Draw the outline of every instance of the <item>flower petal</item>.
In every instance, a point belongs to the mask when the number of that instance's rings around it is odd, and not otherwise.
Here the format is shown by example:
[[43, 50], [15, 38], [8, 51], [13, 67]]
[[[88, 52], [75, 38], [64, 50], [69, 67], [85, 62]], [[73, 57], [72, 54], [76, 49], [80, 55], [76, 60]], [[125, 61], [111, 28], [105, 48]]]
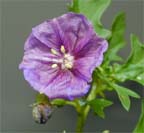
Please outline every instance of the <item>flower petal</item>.
[[41, 64], [41, 67], [38, 68], [38, 67], [34, 69], [23, 69], [25, 79], [26, 79], [35, 90], [39, 91], [46, 87], [48, 84], [50, 82], [56, 77], [58, 73], [58, 69], [53, 69], [49, 66]]
[[54, 22], [53, 21], [55, 20], [49, 20], [45, 21], [32, 29], [32, 32], [34, 36], [44, 44], [51, 48], [55, 49], [59, 49], [61, 44], [61, 40], [58, 35], [57, 28]]
[[35, 90], [39, 90], [43, 88], [57, 75], [59, 68], [59, 67], [52, 69], [51, 64], [52, 66], [52, 62], [49, 62], [53, 59], [56, 59], [55, 55], [54, 55], [50, 53], [50, 49], [44, 44], [42, 43], [31, 34], [27, 40], [25, 44], [25, 51], [23, 59], [20, 65], [19, 64], [19, 68], [23, 70], [25, 79], [26, 79]]
[[88, 91], [90, 87], [91, 86], [87, 84], [87, 82], [74, 75], [69, 71], [64, 71], [60, 73], [59, 73], [55, 79], [49, 84], [48, 85], [43, 91], [43, 93], [47, 95], [50, 99], [57, 98], [62, 98], [72, 100], [76, 97], [79, 97], [85, 95]]
[[101, 38], [95, 37], [96, 38], [92, 40], [78, 53], [77, 54], [77, 59], [75, 61], [74, 65], [74, 69], [75, 69], [80, 72], [80, 73], [86, 77], [87, 77], [87, 81], [90, 82], [92, 79], [92, 73], [94, 69], [102, 63], [103, 58], [103, 54], [106, 50], [108, 46], [107, 40], [106, 42], [105, 40]]
[[19, 66], [20, 69], [27, 68], [29, 69], [32, 68], [30, 69], [34, 68], [39, 67], [39, 63], [41, 65], [42, 63], [47, 64], [45, 63], [49, 64], [50, 62], [50, 65], [53, 59], [58, 59], [58, 56], [56, 56], [50, 52], [50, 48], [46, 46], [46, 45], [42, 43], [31, 34], [28, 38], [25, 43], [25, 50], [23, 59], [20, 65]]
[[35, 37], [33, 37], [35, 36], [31, 33], [27, 39], [25, 43], [24, 48], [25, 51], [28, 50], [32, 49], [36, 47], [37, 47], [43, 51], [49, 51], [50, 49], [50, 48], [39, 40]]
[[94, 32], [93, 28], [91, 24], [86, 18], [84, 15], [80, 14], [76, 14], [71, 12], [72, 13], [68, 13], [62, 16], [57, 18], [56, 21], [59, 32], [59, 34], [62, 40], [63, 40], [63, 44], [68, 51], [72, 53], [81, 49], [91, 38], [92, 34], [94, 34]]

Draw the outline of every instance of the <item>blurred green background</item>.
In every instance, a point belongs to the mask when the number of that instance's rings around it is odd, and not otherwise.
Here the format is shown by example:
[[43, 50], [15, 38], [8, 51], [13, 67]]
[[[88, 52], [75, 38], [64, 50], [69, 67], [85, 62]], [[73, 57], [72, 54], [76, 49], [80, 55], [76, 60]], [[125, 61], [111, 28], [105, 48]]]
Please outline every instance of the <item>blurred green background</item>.
[[[1, 133], [11, 133], [15, 132], [22, 133], [20, 132], [27, 133], [61, 132], [65, 130], [69, 132], [74, 132], [76, 123], [76, 114], [75, 110], [71, 107], [66, 106], [66, 107], [57, 109], [54, 113], [52, 117], [47, 123], [46, 125], [39, 125], [34, 122], [31, 113], [31, 109], [29, 105], [34, 102], [36, 92], [32, 90], [28, 83], [24, 80], [22, 72], [18, 70], [18, 66], [21, 61], [23, 55], [23, 51], [24, 43], [27, 37], [31, 31], [31, 28], [37, 25], [47, 19], [53, 18], [65, 13], [67, 12], [66, 4], [71, 0], [0, 0], [0, 66], [0, 85], [1, 89], [0, 96], [0, 125]], [[130, 112], [127, 112], [123, 109], [118, 100], [116, 93], [112, 92], [108, 92], [107, 95], [108, 99], [114, 100], [114, 105], [106, 109], [106, 117], [104, 120], [98, 117], [94, 117], [93, 112], [91, 112], [86, 123], [85, 132], [95, 132], [102, 131], [106, 129], [110, 130], [112, 132], [131, 132], [134, 128], [139, 116], [140, 112], [140, 104], [139, 100], [132, 99], [132, 103]], [[107, 10], [103, 16], [102, 21], [106, 28], [109, 28], [115, 15], [120, 11], [125, 11], [127, 15], [127, 29], [126, 36], [128, 43], [127, 47], [119, 53], [125, 58], [129, 54], [130, 48], [129, 41], [129, 37], [130, 33], [134, 33], [139, 36], [141, 40], [144, 39], [144, 20], [144, 0], [113, 0], [111, 6]], [[143, 87], [133, 82], [126, 82], [125, 85], [139, 93], [141, 96], [144, 94]]]

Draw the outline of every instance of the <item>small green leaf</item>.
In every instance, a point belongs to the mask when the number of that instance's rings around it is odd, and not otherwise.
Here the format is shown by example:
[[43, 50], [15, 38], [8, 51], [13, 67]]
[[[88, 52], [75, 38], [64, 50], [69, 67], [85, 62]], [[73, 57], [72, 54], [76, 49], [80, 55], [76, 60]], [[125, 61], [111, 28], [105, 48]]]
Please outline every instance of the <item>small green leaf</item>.
[[104, 12], [109, 5], [110, 5], [111, 1], [112, 0], [73, 0], [73, 2], [69, 9], [71, 9], [69, 10], [77, 13], [81, 13], [85, 15], [92, 23], [94, 27], [97, 34], [105, 38], [106, 38], [110, 37], [111, 33], [109, 30], [103, 28], [103, 25], [101, 23], [101, 18]]
[[104, 111], [103, 111], [105, 107], [107, 107], [113, 104], [111, 101], [104, 99], [95, 99], [88, 102], [88, 103], [97, 115], [103, 118], [105, 117]]
[[128, 111], [129, 111], [131, 102], [130, 101], [129, 95], [130, 96], [136, 98], [140, 98], [140, 97], [137, 93], [133, 92], [133, 91], [121, 86], [114, 84], [112, 85], [113, 87], [116, 91], [120, 100], [123, 107]]
[[144, 64], [144, 58], [143, 60], [144, 54], [144, 44], [143, 44], [139, 41], [138, 37], [132, 34], [131, 36], [131, 40], [132, 50], [130, 57], [128, 59], [127, 63], [134, 64], [138, 62], [138, 63], [143, 64]]
[[128, 111], [129, 111], [131, 102], [130, 103], [130, 99], [128, 95], [120, 90], [116, 89], [117, 93], [123, 107]]
[[112, 35], [110, 39], [109, 40], [109, 47], [106, 53], [105, 52], [105, 56], [104, 63], [103, 64], [107, 65], [112, 61], [120, 61], [122, 60], [121, 57], [117, 55], [117, 53], [120, 49], [124, 47], [125, 43], [125, 37], [124, 39], [125, 33], [124, 35], [126, 26], [125, 17], [125, 13], [121, 12], [123, 13], [119, 13], [116, 17], [112, 25], [111, 32], [112, 30]]
[[144, 43], [143, 45], [135, 35], [131, 35], [131, 39], [132, 51], [128, 59], [124, 65], [120, 66], [119, 67], [116, 72], [116, 78], [120, 81], [131, 80], [141, 83], [143, 86], [144, 84]]
[[142, 109], [140, 117], [135, 129], [133, 133], [144, 133], [144, 98], [142, 101]]

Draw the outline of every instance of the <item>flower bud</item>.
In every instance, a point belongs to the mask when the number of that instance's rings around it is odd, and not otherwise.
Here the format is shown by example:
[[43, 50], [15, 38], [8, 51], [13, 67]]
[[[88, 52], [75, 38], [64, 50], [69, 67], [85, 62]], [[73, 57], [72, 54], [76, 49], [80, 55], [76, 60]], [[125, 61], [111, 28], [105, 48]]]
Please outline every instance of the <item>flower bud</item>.
[[36, 123], [43, 124], [45, 124], [51, 116], [54, 109], [53, 108], [53, 107], [47, 104], [39, 104], [34, 106], [32, 111], [33, 117]]

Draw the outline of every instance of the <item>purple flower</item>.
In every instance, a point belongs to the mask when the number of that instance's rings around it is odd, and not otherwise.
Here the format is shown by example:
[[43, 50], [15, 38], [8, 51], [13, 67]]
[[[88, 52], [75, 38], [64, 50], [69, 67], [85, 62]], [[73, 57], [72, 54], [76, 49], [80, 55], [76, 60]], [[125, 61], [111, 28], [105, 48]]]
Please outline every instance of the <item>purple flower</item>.
[[106, 50], [108, 45], [106, 40], [100, 37], [95, 33], [91, 23], [86, 19], [86, 17], [80, 14], [71, 13], [67, 13], [57, 18], [51, 19], [53, 20], [48, 20], [33, 28], [32, 32], [25, 43], [24, 51], [25, 49], [23, 60], [19, 67], [19, 68], [23, 70], [24, 75], [25, 79], [29, 82], [32, 87], [39, 92], [47, 95], [50, 99], [57, 98], [63, 98], [71, 100], [77, 97], [83, 96], [89, 91], [90, 85], [89, 83], [92, 81], [92, 73], [94, 69], [102, 63], [103, 58], [103, 54]]

